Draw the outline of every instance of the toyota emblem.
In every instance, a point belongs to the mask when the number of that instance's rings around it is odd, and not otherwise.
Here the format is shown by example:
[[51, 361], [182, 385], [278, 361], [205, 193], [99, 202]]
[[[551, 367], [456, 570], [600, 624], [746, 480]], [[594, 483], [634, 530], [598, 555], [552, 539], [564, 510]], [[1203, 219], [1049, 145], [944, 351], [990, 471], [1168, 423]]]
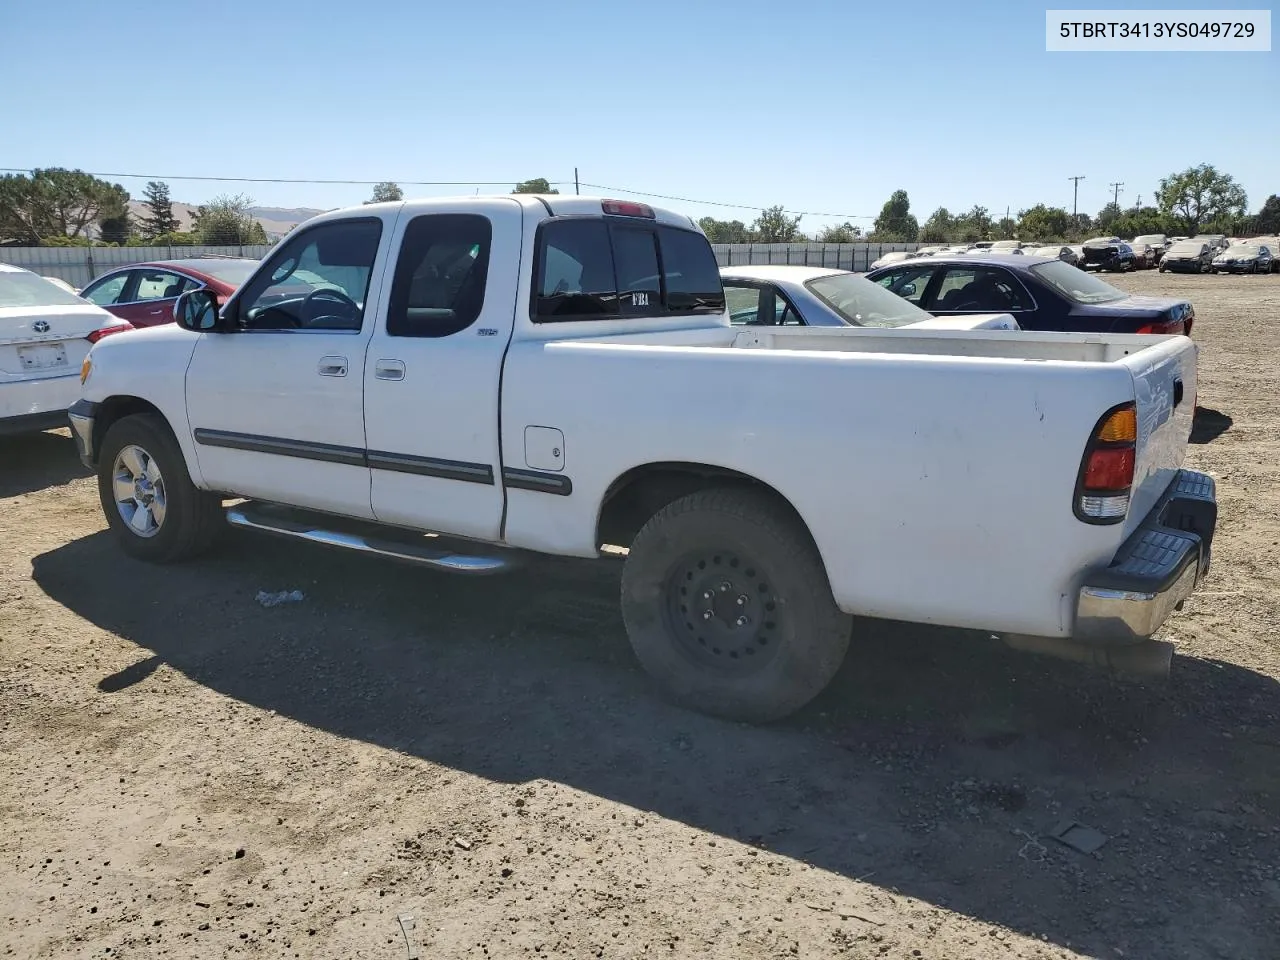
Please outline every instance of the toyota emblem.
[[49, 331], [50, 325], [46, 320], [38, 320], [33, 323], [32, 328], [35, 333], [45, 333]]

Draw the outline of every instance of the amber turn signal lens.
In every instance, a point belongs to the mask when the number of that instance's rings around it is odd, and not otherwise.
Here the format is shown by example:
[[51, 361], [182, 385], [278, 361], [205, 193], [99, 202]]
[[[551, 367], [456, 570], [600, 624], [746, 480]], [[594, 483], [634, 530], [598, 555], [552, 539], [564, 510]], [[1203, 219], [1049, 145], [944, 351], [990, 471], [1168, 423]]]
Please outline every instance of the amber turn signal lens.
[[89, 357], [87, 355], [82, 363], [80, 374], [80, 381], [83, 386], [87, 380], [91, 369], [92, 363]]
[[1126, 407], [1111, 414], [1098, 430], [1096, 440], [1106, 442], [1123, 442], [1132, 443], [1136, 442], [1136, 413], [1134, 407]]

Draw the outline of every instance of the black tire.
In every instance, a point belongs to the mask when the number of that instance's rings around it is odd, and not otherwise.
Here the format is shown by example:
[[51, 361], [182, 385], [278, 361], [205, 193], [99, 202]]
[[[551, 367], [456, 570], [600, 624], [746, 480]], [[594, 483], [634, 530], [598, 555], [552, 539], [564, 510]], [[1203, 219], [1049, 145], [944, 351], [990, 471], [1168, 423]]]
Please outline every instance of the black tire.
[[[773, 496], [751, 490], [724, 488], [693, 493], [667, 505], [646, 523], [631, 546], [622, 577], [622, 612], [631, 643], [642, 665], [670, 700], [705, 714], [758, 724], [780, 719], [800, 709], [826, 687], [842, 663], [850, 642], [852, 618], [837, 609], [824, 566], [808, 533], [790, 511]], [[734, 618], [741, 612], [747, 626]]]
[[[167, 422], [157, 414], [136, 414], [121, 419], [110, 426], [105, 435], [99, 457], [98, 478], [100, 502], [108, 524], [124, 551], [134, 558], [153, 563], [172, 563], [192, 558], [206, 552], [226, 526], [220, 498], [194, 487], [183, 454]], [[114, 489], [117, 457], [129, 446], [137, 447], [153, 460], [162, 481], [150, 489], [162, 491], [165, 506], [163, 518], [153, 535], [143, 536], [128, 525], [117, 505]]]

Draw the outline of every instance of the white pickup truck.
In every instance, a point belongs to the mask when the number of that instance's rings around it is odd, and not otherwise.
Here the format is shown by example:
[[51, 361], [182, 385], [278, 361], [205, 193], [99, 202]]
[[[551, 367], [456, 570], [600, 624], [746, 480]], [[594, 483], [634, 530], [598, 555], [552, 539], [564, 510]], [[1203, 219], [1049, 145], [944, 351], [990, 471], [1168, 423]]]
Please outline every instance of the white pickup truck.
[[124, 551], [143, 560], [168, 563], [200, 554], [229, 524], [468, 574], [493, 574], [537, 553], [594, 559], [627, 551], [620, 590], [623, 619], [638, 658], [669, 697], [708, 713], [757, 722], [786, 716], [822, 691], [846, 655], [857, 615], [989, 631], [1025, 648], [1151, 675], [1168, 671], [1170, 647], [1150, 638], [1207, 572], [1217, 509], [1213, 479], [1182, 468], [1196, 397], [1196, 347], [1187, 337], [1019, 332], [731, 327], [713, 250], [690, 218], [637, 203], [564, 196], [507, 196], [386, 203], [330, 212], [297, 227], [225, 304], [198, 290], [178, 303], [178, 323], [99, 341], [84, 363], [81, 398], [68, 414], [83, 461], [97, 469], [103, 510]]

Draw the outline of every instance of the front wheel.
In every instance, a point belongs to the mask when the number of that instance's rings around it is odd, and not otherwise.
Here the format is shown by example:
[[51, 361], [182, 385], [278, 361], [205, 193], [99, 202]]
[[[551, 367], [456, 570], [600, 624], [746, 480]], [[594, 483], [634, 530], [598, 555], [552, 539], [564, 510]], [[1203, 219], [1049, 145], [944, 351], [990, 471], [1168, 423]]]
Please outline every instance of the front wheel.
[[164, 419], [154, 414], [139, 414], [126, 417], [111, 425], [104, 438], [99, 461], [98, 482], [101, 505], [108, 524], [124, 551], [137, 559], [155, 563], [175, 562], [193, 557], [210, 548], [224, 524], [220, 498], [198, 489], [192, 482], [181, 449]]
[[693, 493], [668, 505], [647, 521], [631, 546], [622, 579], [622, 612], [631, 643], [642, 665], [672, 701], [705, 713], [738, 721], [767, 722], [783, 718], [805, 705], [826, 687], [846, 657], [853, 619], [839, 610], [833, 598], [823, 562], [806, 530], [795, 515], [774, 497], [754, 490], [726, 488]]

